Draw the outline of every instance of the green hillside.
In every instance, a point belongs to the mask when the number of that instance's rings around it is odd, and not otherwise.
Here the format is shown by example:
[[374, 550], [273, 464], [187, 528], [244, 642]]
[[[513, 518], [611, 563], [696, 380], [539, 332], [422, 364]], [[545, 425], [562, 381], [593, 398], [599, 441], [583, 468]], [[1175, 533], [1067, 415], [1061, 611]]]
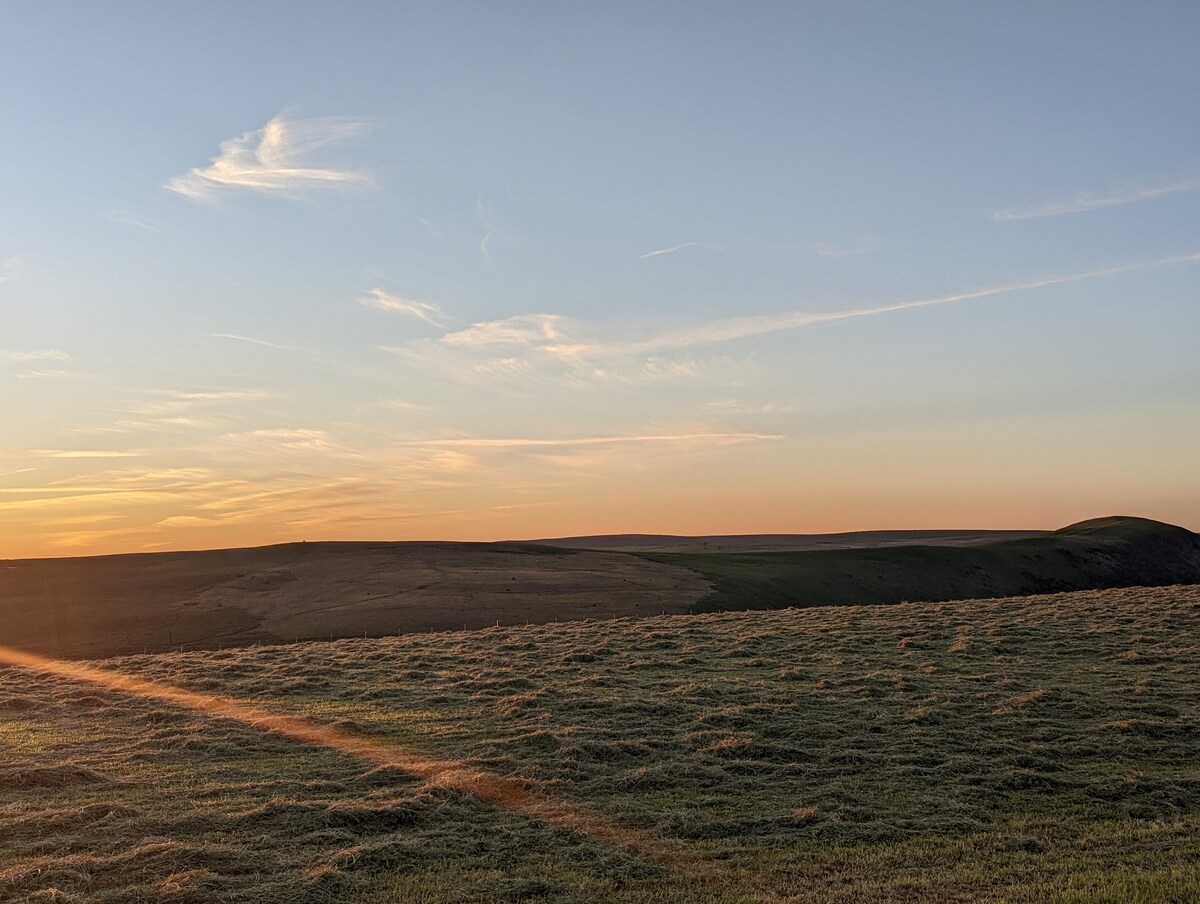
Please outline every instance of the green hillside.
[[1082, 522], [1043, 536], [965, 546], [915, 546], [730, 554], [716, 553], [644, 554], [652, 560], [694, 569], [714, 584], [713, 592], [694, 606], [695, 611], [784, 608], [858, 603], [867, 604], [1001, 597], [1104, 588], [1200, 583], [1200, 537], [1187, 530], [1147, 519], [1115, 517]]

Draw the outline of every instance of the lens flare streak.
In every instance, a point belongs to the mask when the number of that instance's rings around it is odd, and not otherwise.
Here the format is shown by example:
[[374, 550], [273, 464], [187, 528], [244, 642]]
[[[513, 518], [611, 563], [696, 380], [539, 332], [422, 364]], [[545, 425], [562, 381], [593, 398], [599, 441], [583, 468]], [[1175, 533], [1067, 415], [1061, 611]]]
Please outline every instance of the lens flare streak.
[[637, 830], [615, 824], [594, 813], [539, 795], [515, 781], [478, 770], [461, 761], [440, 759], [382, 744], [356, 734], [327, 727], [303, 718], [279, 714], [228, 697], [197, 692], [76, 662], [68, 662], [0, 646], [0, 665], [14, 666], [94, 685], [110, 691], [199, 711], [217, 718], [238, 722], [260, 731], [329, 750], [375, 765], [399, 769], [438, 787], [451, 789], [492, 805], [512, 810], [562, 829], [570, 830], [670, 869], [678, 869], [690, 858]]

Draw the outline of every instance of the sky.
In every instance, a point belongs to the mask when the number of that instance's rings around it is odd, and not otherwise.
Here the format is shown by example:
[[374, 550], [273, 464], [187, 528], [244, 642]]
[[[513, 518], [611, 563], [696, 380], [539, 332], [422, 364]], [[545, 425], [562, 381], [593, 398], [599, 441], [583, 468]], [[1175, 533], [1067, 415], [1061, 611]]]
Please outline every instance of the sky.
[[503, 539], [627, 532], [693, 534], [964, 528], [1052, 529], [1086, 518], [1128, 513], [1200, 528], [1200, 59], [1197, 3], [496, 3], [4, 2], [0, 16], [0, 558], [224, 547], [302, 540]]

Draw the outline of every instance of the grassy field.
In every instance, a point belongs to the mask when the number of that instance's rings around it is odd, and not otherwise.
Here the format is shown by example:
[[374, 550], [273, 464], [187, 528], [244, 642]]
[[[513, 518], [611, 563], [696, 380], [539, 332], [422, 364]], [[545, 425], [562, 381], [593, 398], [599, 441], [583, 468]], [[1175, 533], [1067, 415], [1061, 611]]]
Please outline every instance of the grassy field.
[[[413, 752], [459, 765], [438, 781], [270, 733], [255, 726], [19, 668], [0, 669], [0, 901], [66, 902], [687, 902], [1186, 902], [1200, 896], [1200, 587], [1117, 590], [962, 603], [830, 608], [606, 621], [123, 658], [102, 667], [304, 718], [383, 749]], [[524, 804], [479, 800], [457, 776], [483, 772], [530, 796], [586, 810], [611, 831], [578, 832], [530, 814]]]
[[875, 548], [812, 550], [790, 552], [645, 554], [650, 560], [696, 571], [712, 582], [715, 590], [696, 605], [695, 611], [778, 608], [825, 605], [1001, 597], [1117, 587], [1200, 583], [1200, 537], [1185, 529], [1139, 518], [1109, 518], [1086, 522], [1038, 537], [957, 546], [937, 545], [880, 546]]

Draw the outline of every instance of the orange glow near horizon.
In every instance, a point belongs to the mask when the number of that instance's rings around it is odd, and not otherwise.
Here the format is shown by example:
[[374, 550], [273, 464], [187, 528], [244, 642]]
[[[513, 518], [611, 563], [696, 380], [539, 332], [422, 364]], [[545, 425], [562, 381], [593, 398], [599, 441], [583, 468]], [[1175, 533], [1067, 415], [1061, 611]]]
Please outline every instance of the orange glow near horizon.
[[719, 536], [769, 534], [833, 534], [859, 531], [954, 530], [1054, 530], [1079, 521], [1113, 515], [1127, 515], [1154, 519], [1199, 531], [1200, 524], [1187, 500], [1160, 499], [1147, 504], [1117, 497], [1103, 503], [1044, 494], [1040, 498], [978, 499], [966, 495], [958, 500], [870, 499], [847, 499], [843, 505], [827, 499], [806, 500], [781, 493], [772, 498], [745, 499], [742, 506], [709, 497], [669, 498], [626, 508], [617, 503], [595, 500], [593, 505], [568, 502], [514, 507], [499, 517], [495, 511], [444, 513], [393, 518], [362, 512], [360, 517], [341, 517], [327, 521], [273, 522], [268, 519], [212, 524], [128, 524], [97, 529], [87, 525], [11, 523], [0, 526], [0, 560], [255, 547], [291, 542], [352, 541], [379, 542], [401, 541], [486, 542], [630, 534], [690, 536]]
[[1181, 440], [1152, 452], [1128, 439], [1107, 437], [1107, 425], [1094, 424], [1095, 436], [1080, 435], [1071, 457], [1042, 437], [1018, 441], [986, 433], [971, 438], [948, 429], [885, 436], [886, 442], [832, 437], [796, 439], [759, 435], [693, 433], [515, 448], [507, 442], [434, 448], [403, 445], [371, 450], [332, 449], [307, 439], [235, 453], [187, 454], [185, 468], [179, 453], [114, 460], [81, 457], [36, 459], [29, 468], [8, 472], [0, 489], [0, 559], [259, 546], [292, 541], [357, 540], [494, 541], [611, 534], [731, 535], [780, 533], [817, 534], [865, 530], [968, 529], [1053, 530], [1084, 519], [1132, 514], [1200, 530], [1200, 486], [1179, 477], [1192, 468], [1191, 447]]

